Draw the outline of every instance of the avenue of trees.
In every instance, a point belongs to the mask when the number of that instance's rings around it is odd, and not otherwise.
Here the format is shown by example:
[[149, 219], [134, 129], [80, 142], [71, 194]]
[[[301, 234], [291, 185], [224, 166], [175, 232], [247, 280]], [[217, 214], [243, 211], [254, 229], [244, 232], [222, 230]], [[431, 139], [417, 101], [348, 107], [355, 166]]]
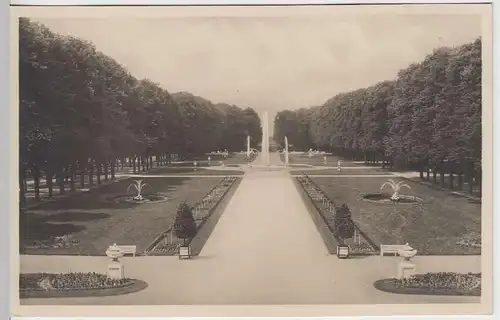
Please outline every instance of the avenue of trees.
[[[464, 182], [468, 183], [469, 192], [472, 192], [473, 184], [481, 186], [481, 155], [482, 151], [481, 112], [481, 39], [477, 38], [474, 42], [452, 48], [439, 48], [425, 58], [422, 62], [413, 64], [399, 72], [396, 80], [380, 82], [370, 87], [336, 95], [320, 106], [297, 110], [288, 110], [278, 113], [275, 120], [274, 140], [283, 143], [285, 134], [290, 142], [298, 149], [318, 148], [349, 159], [404, 169], [408, 168], [420, 170], [422, 179], [430, 180], [430, 171], [434, 182], [452, 188], [462, 188]], [[436, 172], [440, 173], [440, 182], [437, 181]], [[445, 182], [445, 175], [449, 180]]]
[[153, 156], [159, 166], [169, 164], [174, 153], [183, 160], [215, 150], [241, 151], [245, 149], [245, 136], [250, 135], [253, 143], [260, 143], [261, 135], [260, 117], [252, 108], [242, 109], [236, 106], [225, 104], [216, 104], [186, 92], [171, 94], [150, 80], [136, 78], [114, 59], [97, 50], [92, 43], [73, 37], [56, 34], [43, 25], [22, 17], [19, 28], [19, 164], [20, 200], [24, 203], [27, 180], [34, 182], [35, 199], [40, 200], [40, 180], [45, 179], [51, 196], [54, 177], [61, 193], [65, 193], [64, 184], [69, 183], [73, 191], [77, 183], [82, 187], [101, 183], [101, 177], [113, 179], [118, 165], [122, 166], [126, 162], [133, 166], [134, 171], [144, 171], [153, 166]]

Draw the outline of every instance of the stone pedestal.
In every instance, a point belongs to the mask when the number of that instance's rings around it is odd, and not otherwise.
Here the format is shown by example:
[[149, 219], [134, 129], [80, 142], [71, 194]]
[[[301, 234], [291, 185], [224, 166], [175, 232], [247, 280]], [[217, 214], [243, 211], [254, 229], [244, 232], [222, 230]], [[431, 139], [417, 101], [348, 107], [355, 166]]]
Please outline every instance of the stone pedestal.
[[108, 277], [114, 279], [123, 279], [124, 277], [124, 266], [118, 261], [111, 261], [108, 265]]
[[416, 266], [413, 262], [403, 260], [398, 263], [397, 269], [397, 278], [399, 279], [408, 278], [412, 276], [416, 273]]

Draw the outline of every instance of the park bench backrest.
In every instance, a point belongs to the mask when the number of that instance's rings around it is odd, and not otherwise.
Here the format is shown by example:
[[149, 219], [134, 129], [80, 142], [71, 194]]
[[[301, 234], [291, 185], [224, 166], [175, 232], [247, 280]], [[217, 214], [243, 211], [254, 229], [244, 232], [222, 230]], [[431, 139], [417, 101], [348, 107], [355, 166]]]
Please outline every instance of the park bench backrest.
[[136, 245], [118, 245], [117, 247], [125, 254], [132, 254], [134, 256], [136, 255], [136, 251], [137, 247]]

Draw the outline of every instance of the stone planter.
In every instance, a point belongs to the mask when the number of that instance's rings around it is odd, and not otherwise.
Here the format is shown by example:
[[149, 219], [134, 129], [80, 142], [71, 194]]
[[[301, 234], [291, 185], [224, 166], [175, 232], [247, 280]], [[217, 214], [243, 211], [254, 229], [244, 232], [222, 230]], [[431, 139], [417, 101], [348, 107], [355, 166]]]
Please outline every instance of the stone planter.
[[179, 259], [190, 259], [191, 257], [191, 249], [189, 245], [183, 245], [179, 247]]
[[346, 245], [337, 245], [337, 257], [341, 259], [343, 259], [348, 258], [350, 253], [349, 251], [349, 247]]

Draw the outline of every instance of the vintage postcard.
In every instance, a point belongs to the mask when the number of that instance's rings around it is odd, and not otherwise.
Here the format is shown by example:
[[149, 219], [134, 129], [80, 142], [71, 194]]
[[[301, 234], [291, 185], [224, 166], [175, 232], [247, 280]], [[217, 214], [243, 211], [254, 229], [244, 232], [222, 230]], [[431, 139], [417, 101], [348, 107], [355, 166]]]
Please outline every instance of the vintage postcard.
[[492, 21], [490, 4], [430, 5], [216, 6], [156, 7], [12, 7], [12, 122], [20, 124], [13, 134], [20, 147], [12, 151], [13, 214], [12, 287], [13, 316], [327, 316], [491, 314], [492, 310]]

